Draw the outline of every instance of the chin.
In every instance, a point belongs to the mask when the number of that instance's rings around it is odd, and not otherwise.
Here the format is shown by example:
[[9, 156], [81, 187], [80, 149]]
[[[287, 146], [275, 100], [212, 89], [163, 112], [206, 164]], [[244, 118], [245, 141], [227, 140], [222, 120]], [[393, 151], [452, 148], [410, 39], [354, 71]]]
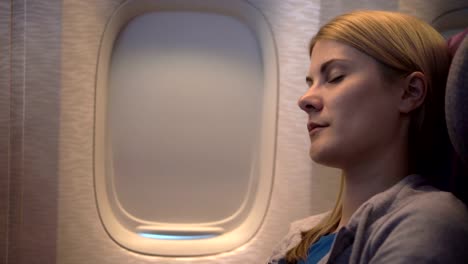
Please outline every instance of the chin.
[[309, 152], [309, 157], [315, 162], [322, 165], [335, 168], [341, 168], [339, 160], [336, 159], [338, 155], [334, 155], [333, 152], [328, 150], [322, 149], [319, 150], [311, 148]]

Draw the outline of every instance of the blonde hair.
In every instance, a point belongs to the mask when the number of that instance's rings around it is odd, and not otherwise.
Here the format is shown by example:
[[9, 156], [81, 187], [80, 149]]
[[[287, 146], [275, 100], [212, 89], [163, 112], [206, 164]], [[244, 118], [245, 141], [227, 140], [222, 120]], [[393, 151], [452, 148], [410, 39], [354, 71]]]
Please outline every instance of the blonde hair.
[[[420, 171], [421, 163], [429, 158], [426, 154], [431, 149], [430, 144], [436, 134], [433, 130], [441, 125], [445, 128], [444, 109], [444, 102], [445, 86], [450, 59], [447, 47], [443, 38], [438, 32], [425, 22], [414, 17], [395, 12], [369, 11], [356, 11], [338, 16], [322, 27], [310, 42], [309, 55], [310, 55], [317, 41], [327, 39], [341, 42], [354, 48], [374, 58], [380, 64], [382, 75], [385, 81], [390, 81], [417, 71], [423, 73], [426, 78], [427, 86], [426, 98], [421, 106], [412, 112], [409, 133], [410, 172]], [[344, 180], [342, 175], [341, 188], [334, 209], [322, 222], [308, 231], [302, 233], [302, 241], [295, 247], [288, 251], [286, 257], [287, 263], [296, 263], [300, 259], [306, 260], [309, 247], [321, 237], [335, 231], [341, 218], [341, 197], [344, 186]]]

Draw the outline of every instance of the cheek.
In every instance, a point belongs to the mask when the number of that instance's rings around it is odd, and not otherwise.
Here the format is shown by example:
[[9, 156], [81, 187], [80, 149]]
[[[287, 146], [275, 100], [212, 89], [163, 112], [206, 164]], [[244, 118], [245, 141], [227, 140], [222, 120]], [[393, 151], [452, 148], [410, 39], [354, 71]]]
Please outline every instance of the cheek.
[[352, 87], [342, 87], [344, 89], [331, 98], [328, 105], [333, 118], [333, 125], [337, 127], [342, 132], [353, 130], [356, 128], [360, 127], [361, 123], [365, 117], [366, 114], [370, 109], [369, 105], [367, 105], [366, 100], [368, 93], [366, 95], [365, 89], [363, 89]]
[[394, 119], [396, 116], [392, 109], [389, 95], [381, 92], [379, 94], [376, 89], [384, 89], [381, 87], [373, 87], [368, 84], [363, 84], [345, 88], [350, 88], [345, 92], [339, 94], [330, 101], [330, 110], [333, 110], [333, 114], [334, 136], [337, 144], [343, 147], [348, 146], [358, 147], [358, 145], [366, 144], [379, 139], [379, 137], [384, 137], [386, 133], [393, 129]]

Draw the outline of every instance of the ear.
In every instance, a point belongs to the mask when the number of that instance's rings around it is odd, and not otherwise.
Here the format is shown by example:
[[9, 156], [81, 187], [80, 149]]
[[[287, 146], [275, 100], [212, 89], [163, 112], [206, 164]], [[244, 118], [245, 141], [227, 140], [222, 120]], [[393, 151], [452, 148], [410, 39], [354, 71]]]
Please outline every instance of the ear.
[[426, 96], [427, 90], [427, 84], [425, 75], [421, 72], [413, 72], [404, 78], [401, 96], [399, 106], [399, 111], [402, 113], [408, 113], [412, 111], [422, 105]]

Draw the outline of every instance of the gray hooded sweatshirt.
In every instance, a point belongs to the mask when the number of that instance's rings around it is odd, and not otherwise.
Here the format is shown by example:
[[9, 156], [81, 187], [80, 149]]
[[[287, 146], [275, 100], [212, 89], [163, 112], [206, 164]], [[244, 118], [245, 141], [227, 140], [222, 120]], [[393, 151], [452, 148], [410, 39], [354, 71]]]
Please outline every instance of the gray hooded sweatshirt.
[[[424, 178], [418, 175], [409, 175], [387, 190], [374, 196], [360, 206], [350, 219], [347, 225], [339, 230], [330, 252], [318, 263], [349, 263], [353, 264], [364, 263], [468, 263], [468, 212], [466, 206], [450, 193], [441, 191], [427, 184]], [[268, 262], [272, 264], [279, 263], [289, 249], [298, 244], [301, 239], [301, 232], [309, 229], [327, 215], [322, 214], [297, 221], [292, 224], [289, 232], [276, 249]]]

